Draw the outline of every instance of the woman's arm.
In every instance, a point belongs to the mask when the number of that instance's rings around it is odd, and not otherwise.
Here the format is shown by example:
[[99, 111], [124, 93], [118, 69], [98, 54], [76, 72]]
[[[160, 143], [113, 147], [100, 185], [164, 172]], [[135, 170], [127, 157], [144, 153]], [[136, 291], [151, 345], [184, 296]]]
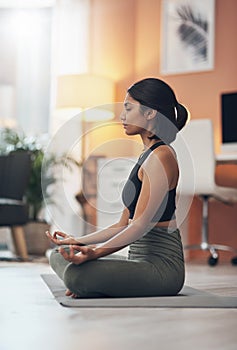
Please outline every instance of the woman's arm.
[[91, 245], [101, 243], [107, 241], [124, 229], [128, 224], [129, 218], [129, 212], [127, 208], [125, 208], [121, 216], [120, 220], [116, 223], [104, 229], [96, 231], [92, 233], [78, 238], [59, 231], [54, 232], [52, 236], [47, 230], [46, 234], [50, 240], [54, 243], [58, 245]]
[[106, 241], [107, 241], [120, 232], [128, 225], [129, 217], [129, 212], [127, 208], [124, 208], [120, 220], [116, 223], [104, 229], [102, 229], [78, 238], [77, 240], [81, 243], [88, 245], [91, 244], [95, 244], [102, 243]]

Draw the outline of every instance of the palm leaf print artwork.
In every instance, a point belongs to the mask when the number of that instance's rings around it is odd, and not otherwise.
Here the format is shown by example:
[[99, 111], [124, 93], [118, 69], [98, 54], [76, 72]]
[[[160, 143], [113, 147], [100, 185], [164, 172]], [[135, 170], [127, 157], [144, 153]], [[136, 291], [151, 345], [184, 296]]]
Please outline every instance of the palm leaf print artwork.
[[194, 59], [200, 61], [206, 61], [208, 53], [208, 22], [206, 18], [198, 12], [195, 12], [190, 5], [182, 5], [176, 8], [176, 12], [180, 23], [177, 29], [177, 33], [181, 41], [185, 47], [191, 50]]

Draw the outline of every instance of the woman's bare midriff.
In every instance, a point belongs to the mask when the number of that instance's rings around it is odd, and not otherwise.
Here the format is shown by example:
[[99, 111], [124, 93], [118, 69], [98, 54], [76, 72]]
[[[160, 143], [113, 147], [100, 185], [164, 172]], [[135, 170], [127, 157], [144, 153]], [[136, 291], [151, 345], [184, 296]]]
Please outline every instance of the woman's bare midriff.
[[[164, 227], [175, 228], [173, 229], [177, 228], [177, 224], [176, 220], [171, 220], [169, 221], [159, 222], [155, 224], [155, 223], [153, 224], [155, 228], [156, 227]], [[132, 223], [132, 219], [130, 219], [129, 222], [130, 225]]]
[[159, 222], [154, 226], [157, 227], [167, 227], [172, 228], [170, 227], [174, 228], [177, 228], [177, 225], [176, 220], [169, 220], [171, 221]]

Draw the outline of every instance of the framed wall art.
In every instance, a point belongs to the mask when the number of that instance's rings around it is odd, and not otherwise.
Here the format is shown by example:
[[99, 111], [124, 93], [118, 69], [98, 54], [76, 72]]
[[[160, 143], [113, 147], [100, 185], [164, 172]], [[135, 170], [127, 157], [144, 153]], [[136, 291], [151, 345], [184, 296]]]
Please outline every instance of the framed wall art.
[[161, 65], [160, 69], [162, 74], [178, 74], [212, 70], [214, 67], [214, 48], [215, 14], [215, 0], [163, 0], [162, 5], [162, 17], [161, 21], [162, 25], [161, 34]]

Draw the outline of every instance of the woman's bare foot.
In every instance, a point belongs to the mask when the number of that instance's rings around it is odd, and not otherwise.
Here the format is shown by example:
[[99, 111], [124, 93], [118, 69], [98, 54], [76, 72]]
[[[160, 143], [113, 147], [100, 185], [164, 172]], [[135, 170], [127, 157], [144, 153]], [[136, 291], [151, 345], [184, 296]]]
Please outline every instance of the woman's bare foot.
[[72, 292], [68, 289], [67, 289], [65, 293], [66, 296], [71, 296], [73, 298], [79, 298], [79, 296]]

